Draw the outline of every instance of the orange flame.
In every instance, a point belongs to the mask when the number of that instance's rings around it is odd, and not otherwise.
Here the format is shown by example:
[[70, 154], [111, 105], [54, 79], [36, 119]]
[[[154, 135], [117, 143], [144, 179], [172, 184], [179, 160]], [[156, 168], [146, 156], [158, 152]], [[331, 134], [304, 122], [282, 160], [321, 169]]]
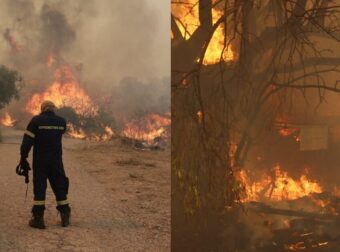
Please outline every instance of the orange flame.
[[279, 134], [282, 136], [286, 136], [284, 137], [290, 136], [298, 131], [298, 128], [290, 128], [284, 127], [279, 129]]
[[171, 124], [171, 119], [157, 114], [150, 114], [139, 120], [134, 120], [126, 124], [122, 134], [127, 137], [134, 139], [146, 141], [151, 142], [157, 137], [163, 136], [168, 137], [167, 127]]
[[77, 139], [87, 139], [95, 141], [107, 141], [111, 140], [114, 135], [115, 137], [115, 134], [111, 127], [107, 126], [104, 127], [104, 129], [105, 133], [101, 134], [86, 134], [84, 130], [80, 128], [81, 129], [76, 129], [73, 124], [68, 124], [68, 129], [67, 134], [71, 137]]
[[269, 200], [275, 201], [288, 200], [292, 200], [307, 196], [313, 193], [322, 193], [322, 188], [318, 182], [310, 180], [307, 175], [307, 171], [304, 172], [299, 178], [295, 180], [289, 176], [287, 172], [282, 170], [280, 166], [276, 165], [271, 171], [272, 175], [265, 175], [260, 181], [256, 182], [251, 181], [247, 173], [243, 170], [238, 174], [238, 178], [245, 190], [245, 194], [243, 197], [243, 201], [256, 201], [264, 199]]
[[72, 138], [79, 139], [86, 139], [86, 133], [81, 129], [77, 130], [72, 124], [68, 124], [68, 128], [67, 126], [68, 132], [67, 130], [68, 135], [72, 137]]
[[[184, 39], [188, 40], [200, 25], [199, 18], [199, 12], [198, 7], [197, 0], [189, 0], [183, 1], [176, 0], [178, 1], [172, 1], [172, 12], [176, 17], [176, 22], [179, 28]], [[229, 46], [224, 46], [225, 35], [223, 25], [220, 25], [216, 30], [213, 35], [209, 44], [203, 60], [203, 64], [207, 65], [219, 63], [221, 60], [226, 62], [233, 61], [235, 57], [231, 47]], [[213, 23], [215, 24], [220, 18], [224, 14], [216, 8], [213, 8], [212, 11]]]
[[42, 102], [46, 100], [50, 100], [54, 102], [57, 107], [72, 107], [78, 115], [81, 115], [89, 117], [97, 115], [98, 111], [98, 107], [93, 103], [91, 99], [87, 94], [84, 89], [81, 88], [74, 75], [70, 66], [65, 64], [55, 70], [54, 75], [54, 81], [44, 92], [40, 93], [33, 94], [33, 95], [27, 104], [25, 108], [26, 111], [32, 114], [40, 114], [40, 106]]
[[13, 127], [16, 121], [16, 120], [13, 119], [7, 111], [3, 117], [0, 121], [3, 126], [9, 127]]

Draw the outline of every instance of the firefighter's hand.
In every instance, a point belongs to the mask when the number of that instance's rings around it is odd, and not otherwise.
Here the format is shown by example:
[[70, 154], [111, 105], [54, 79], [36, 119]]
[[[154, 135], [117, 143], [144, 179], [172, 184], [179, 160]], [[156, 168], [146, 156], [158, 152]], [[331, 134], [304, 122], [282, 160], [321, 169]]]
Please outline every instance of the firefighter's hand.
[[20, 165], [24, 165], [27, 161], [27, 159], [22, 157], [21, 156], [20, 163], [19, 161]]
[[21, 159], [19, 164], [16, 168], [16, 174], [20, 176], [25, 176], [27, 181], [29, 170], [31, 170], [30, 165], [27, 160], [28, 159], [22, 158]]
[[20, 163], [21, 166], [23, 170], [27, 170], [27, 173], [30, 169], [31, 170], [29, 163], [26, 158], [21, 158]]

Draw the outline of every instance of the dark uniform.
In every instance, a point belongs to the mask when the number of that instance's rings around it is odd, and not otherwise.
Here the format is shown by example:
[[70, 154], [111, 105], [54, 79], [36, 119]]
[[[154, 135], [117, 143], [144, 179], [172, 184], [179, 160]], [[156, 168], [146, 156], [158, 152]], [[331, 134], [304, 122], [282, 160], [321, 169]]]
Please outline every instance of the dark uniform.
[[21, 147], [21, 159], [26, 160], [32, 146], [34, 146], [33, 155], [33, 176], [34, 198], [34, 205], [32, 209], [33, 215], [41, 214], [45, 209], [45, 202], [47, 183], [47, 179], [48, 179], [57, 201], [57, 209], [61, 212], [65, 209], [69, 209], [67, 198], [69, 183], [69, 181], [65, 174], [62, 158], [62, 136], [66, 130], [66, 123], [64, 119], [58, 116], [52, 111], [48, 110], [33, 118], [28, 125], [24, 135]]

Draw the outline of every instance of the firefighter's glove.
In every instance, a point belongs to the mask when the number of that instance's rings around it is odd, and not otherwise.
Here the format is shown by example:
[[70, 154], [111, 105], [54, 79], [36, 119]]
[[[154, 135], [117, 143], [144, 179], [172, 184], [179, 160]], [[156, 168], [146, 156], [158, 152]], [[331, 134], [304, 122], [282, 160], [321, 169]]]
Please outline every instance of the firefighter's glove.
[[31, 170], [29, 162], [25, 159], [22, 158], [20, 161], [19, 165], [16, 167], [16, 171], [17, 175], [21, 176], [25, 176], [25, 183], [28, 183], [29, 181], [28, 177], [29, 171], [30, 170]]

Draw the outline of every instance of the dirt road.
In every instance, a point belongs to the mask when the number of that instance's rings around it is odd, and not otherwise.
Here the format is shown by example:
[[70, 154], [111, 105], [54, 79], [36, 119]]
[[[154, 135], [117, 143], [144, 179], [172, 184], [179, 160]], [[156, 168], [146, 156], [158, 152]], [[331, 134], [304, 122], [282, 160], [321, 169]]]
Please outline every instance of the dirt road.
[[60, 227], [55, 204], [55, 200], [50, 188], [48, 186], [45, 217], [47, 230], [36, 230], [29, 227], [27, 223], [31, 215], [30, 211], [32, 202], [32, 183], [29, 184], [27, 200], [25, 204], [25, 188], [24, 179], [15, 175], [15, 167], [19, 158], [19, 144], [21, 140], [22, 132], [9, 129], [2, 129], [3, 141], [0, 145], [0, 251], [158, 251], [170, 251], [170, 151], [139, 151], [116, 140], [106, 143], [99, 143], [69, 139], [64, 139], [64, 165], [71, 184], [70, 186], [69, 199], [72, 209], [72, 225], [67, 228]]

